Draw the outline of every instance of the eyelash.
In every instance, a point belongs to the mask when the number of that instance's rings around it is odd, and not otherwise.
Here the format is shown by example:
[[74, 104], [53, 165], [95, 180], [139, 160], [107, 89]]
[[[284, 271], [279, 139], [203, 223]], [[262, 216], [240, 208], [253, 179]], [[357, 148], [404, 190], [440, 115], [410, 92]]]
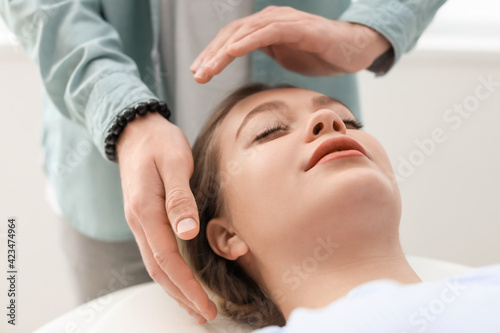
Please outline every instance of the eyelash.
[[[261, 140], [267, 136], [279, 130], [289, 130], [289, 125], [276, 124], [269, 127], [263, 131], [255, 137], [254, 142]], [[343, 120], [344, 124], [353, 126], [356, 130], [363, 128], [363, 124], [359, 121], [352, 119], [345, 119], [347, 120]]]

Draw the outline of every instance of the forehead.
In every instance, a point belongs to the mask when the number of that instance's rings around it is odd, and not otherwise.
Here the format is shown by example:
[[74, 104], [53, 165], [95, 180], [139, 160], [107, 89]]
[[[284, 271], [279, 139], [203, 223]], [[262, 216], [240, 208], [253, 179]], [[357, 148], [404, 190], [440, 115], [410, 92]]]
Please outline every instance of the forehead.
[[254, 94], [238, 102], [232, 109], [229, 114], [233, 117], [241, 119], [255, 107], [260, 104], [265, 102], [279, 100], [291, 105], [303, 104], [310, 106], [312, 98], [323, 96], [323, 95], [316, 92], [305, 89], [297, 88], [281, 88], [279, 89], [272, 89]]

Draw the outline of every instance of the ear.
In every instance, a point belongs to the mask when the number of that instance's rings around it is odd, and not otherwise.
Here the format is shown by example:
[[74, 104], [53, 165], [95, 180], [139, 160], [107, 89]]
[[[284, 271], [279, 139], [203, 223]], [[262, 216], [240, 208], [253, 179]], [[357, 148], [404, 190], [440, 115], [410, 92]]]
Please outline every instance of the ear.
[[229, 260], [235, 260], [247, 253], [249, 249], [245, 241], [240, 238], [235, 232], [229, 229], [229, 224], [226, 218], [222, 217], [220, 218], [214, 218], [208, 222], [206, 232], [208, 241], [213, 251], [218, 255]]

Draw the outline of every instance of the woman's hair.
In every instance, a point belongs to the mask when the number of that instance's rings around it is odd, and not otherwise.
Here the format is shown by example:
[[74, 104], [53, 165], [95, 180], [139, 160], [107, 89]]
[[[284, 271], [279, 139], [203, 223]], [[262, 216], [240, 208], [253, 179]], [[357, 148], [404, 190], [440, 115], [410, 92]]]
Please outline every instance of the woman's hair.
[[200, 220], [200, 231], [198, 236], [191, 240], [186, 241], [180, 240], [181, 251], [197, 278], [219, 297], [219, 308], [235, 321], [259, 328], [271, 325], [283, 326], [286, 322], [284, 316], [274, 303], [265, 295], [259, 286], [244, 270], [236, 261], [231, 261], [219, 256], [211, 249], [206, 234], [207, 224], [211, 219], [219, 217], [228, 212], [224, 198], [223, 179], [220, 168], [220, 158], [217, 131], [220, 124], [233, 107], [241, 100], [256, 93], [272, 89], [291, 87], [287, 85], [275, 86], [270, 86], [262, 84], [250, 84], [234, 91], [220, 103], [202, 129], [193, 147], [194, 169], [190, 183], [198, 208]]

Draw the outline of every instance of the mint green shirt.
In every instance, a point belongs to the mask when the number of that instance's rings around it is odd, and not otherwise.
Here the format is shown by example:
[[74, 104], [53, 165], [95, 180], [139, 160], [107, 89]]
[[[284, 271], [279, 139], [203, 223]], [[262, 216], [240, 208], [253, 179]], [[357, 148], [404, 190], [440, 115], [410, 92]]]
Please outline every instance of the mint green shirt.
[[[139, 102], [154, 98], [165, 99], [174, 113], [172, 118], [175, 123], [176, 113], [174, 92], [175, 78], [167, 76], [168, 70], [162, 66], [159, 44], [160, 32], [159, 0], [32, 0], [18, 1], [0, 0], [0, 13], [31, 59], [38, 65], [44, 88], [43, 145], [45, 152], [44, 170], [55, 190], [57, 201], [65, 217], [81, 232], [91, 237], [104, 240], [124, 240], [134, 238], [125, 219], [118, 165], [106, 159], [104, 152], [104, 137], [114, 117], [125, 108]], [[329, 18], [364, 24], [378, 31], [389, 40], [393, 48], [393, 57], [380, 59], [380, 64], [372, 69], [380, 75], [388, 71], [402, 55], [411, 49], [445, 0], [359, 0], [351, 4], [349, 0], [289, 0], [275, 1], [254, 0], [254, 12], [270, 5], [285, 5]], [[254, 52], [251, 57], [249, 82], [288, 83], [320, 92], [338, 99], [349, 107], [357, 118], [361, 118], [355, 74], [335, 77], [306, 77], [283, 69], [263, 53]], [[208, 1], [214, 4], [237, 5], [235, 1]]]

